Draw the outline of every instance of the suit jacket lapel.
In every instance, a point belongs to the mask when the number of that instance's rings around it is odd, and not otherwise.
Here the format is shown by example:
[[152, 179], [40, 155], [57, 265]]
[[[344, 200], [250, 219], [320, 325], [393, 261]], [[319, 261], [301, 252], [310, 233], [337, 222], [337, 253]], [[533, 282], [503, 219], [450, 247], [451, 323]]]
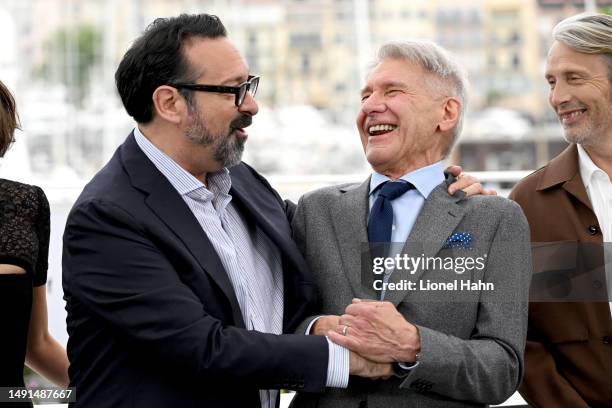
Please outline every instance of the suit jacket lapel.
[[[465, 208], [456, 204], [466, 196], [461, 190], [451, 197], [447, 191], [447, 182], [443, 182], [434, 189], [426, 200], [424, 205], [419, 214], [411, 231], [404, 247], [402, 253], [412, 257], [417, 256], [432, 257], [437, 254], [465, 215]], [[385, 300], [391, 301], [396, 307], [410, 291], [395, 290], [386, 292]], [[389, 282], [399, 282], [402, 278], [402, 273], [393, 273], [390, 277]], [[411, 276], [411, 280], [417, 279], [425, 272], [421, 269]]]
[[311, 314], [314, 307], [314, 298], [304, 290], [304, 283], [312, 281], [308, 269], [301, 253], [292, 238], [290, 224], [280, 197], [275, 197], [273, 192], [264, 185], [268, 183], [263, 178], [260, 183], [252, 183], [255, 176], [244, 164], [230, 168], [230, 173], [232, 177], [232, 188], [230, 192], [234, 201], [239, 207], [243, 216], [257, 225], [278, 248], [282, 256], [283, 261], [284, 307], [284, 328], [297, 327], [304, 315]]
[[[229, 278], [212, 244], [188, 206], [170, 183], [149, 160], [139, 148], [132, 133], [122, 147], [122, 156], [125, 168], [129, 175], [134, 186], [149, 195], [144, 199], [146, 203], [162, 222], [168, 226], [188, 249], [203, 269], [215, 282], [221, 289], [229, 301], [232, 308], [232, 312], [236, 326], [245, 327], [239, 305]], [[198, 279], [196, 275], [185, 274], [185, 278], [194, 281]]]
[[[377, 299], [376, 293], [372, 287], [373, 276], [369, 266], [371, 262], [368, 246], [367, 227], [367, 218], [369, 210], [369, 193], [370, 177], [360, 185], [341, 189], [342, 194], [339, 200], [333, 202], [331, 210], [332, 222], [342, 260], [344, 271], [356, 296], [362, 298]], [[368, 270], [361, 269], [366, 267]]]
[[[280, 249], [283, 253], [288, 254], [290, 259], [301, 258], [301, 254], [294, 242], [290, 239], [291, 233], [289, 222], [275, 222], [280, 214], [284, 214], [284, 210], [277, 201], [270, 199], [271, 193], [262, 186], [251, 184], [247, 186], [243, 178], [237, 176], [238, 168], [233, 168], [229, 170], [232, 175], [232, 188], [230, 193], [235, 200], [246, 210], [248, 214], [266, 234]], [[261, 188], [266, 191], [260, 191]]]

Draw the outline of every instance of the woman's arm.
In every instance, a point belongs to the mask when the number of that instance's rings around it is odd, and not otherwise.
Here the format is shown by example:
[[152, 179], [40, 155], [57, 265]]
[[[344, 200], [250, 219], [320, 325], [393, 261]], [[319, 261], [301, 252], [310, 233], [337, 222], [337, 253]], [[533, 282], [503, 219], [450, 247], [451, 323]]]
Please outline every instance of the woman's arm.
[[32, 313], [29, 327], [26, 358], [26, 364], [35, 371], [60, 387], [66, 388], [69, 384], [68, 371], [69, 363], [65, 349], [51, 336], [48, 330], [48, 322], [46, 296], [46, 285], [34, 287]]

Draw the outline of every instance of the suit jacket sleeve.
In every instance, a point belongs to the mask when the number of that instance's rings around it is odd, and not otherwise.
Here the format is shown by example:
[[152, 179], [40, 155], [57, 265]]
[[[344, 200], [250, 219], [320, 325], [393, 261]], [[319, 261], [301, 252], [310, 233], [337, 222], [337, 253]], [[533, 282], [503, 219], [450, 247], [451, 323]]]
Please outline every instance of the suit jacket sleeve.
[[[486, 403], [502, 403], [519, 387], [523, 371], [523, 356], [526, 332], [528, 292], [531, 274], [531, 263], [528, 224], [518, 204], [507, 202], [488, 252], [484, 280], [495, 285], [496, 291], [482, 292], [476, 326], [470, 339], [462, 339], [426, 327], [418, 326], [421, 345], [420, 364], [410, 372], [401, 386], [408, 387], [424, 383], [426, 389], [455, 399]], [[507, 299], [498, 298], [500, 289]]]
[[266, 334], [226, 325], [206, 312], [201, 301], [181, 279], [171, 258], [161, 250], [132, 215], [114, 203], [101, 201], [86, 201], [77, 205], [72, 211], [65, 230], [63, 262], [65, 283], [70, 290], [70, 295], [76, 298], [96, 317], [116, 331], [118, 338], [126, 342], [135, 353], [146, 353], [149, 359], [174, 367], [185, 375], [208, 382], [247, 384], [261, 388], [295, 388], [313, 392], [321, 391], [325, 388], [328, 352], [326, 339], [306, 336]]
[[[307, 230], [306, 232], [307, 225], [305, 219], [305, 215], [303, 201], [300, 197], [297, 207], [294, 211], [294, 215], [292, 218], [292, 230], [293, 238], [298, 248], [303, 255], [306, 255]], [[295, 333], [300, 334], [304, 334], [309, 325], [313, 320], [322, 315], [316, 314], [305, 318], [298, 326]], [[320, 305], [317, 305], [317, 310], [320, 310]]]
[[[569, 406], [579, 408], [589, 408], [587, 404], [567, 380], [559, 374], [554, 358], [544, 343], [538, 338], [537, 329], [529, 328], [527, 334], [527, 342], [524, 356], [526, 369], [523, 381], [519, 390], [521, 394], [530, 405], [536, 408], [541, 408], [555, 406]], [[510, 193], [509, 198], [516, 201], [520, 205], [530, 199], [515, 189]], [[537, 304], [530, 304], [530, 309], [537, 308]]]

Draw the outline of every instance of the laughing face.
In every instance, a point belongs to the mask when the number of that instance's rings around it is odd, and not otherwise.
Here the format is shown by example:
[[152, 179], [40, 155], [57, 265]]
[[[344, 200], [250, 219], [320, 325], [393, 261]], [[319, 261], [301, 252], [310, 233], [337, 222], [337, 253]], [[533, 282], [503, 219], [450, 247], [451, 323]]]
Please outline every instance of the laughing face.
[[546, 70], [546, 79], [550, 85], [549, 102], [557, 114], [563, 127], [566, 140], [573, 143], [581, 144], [587, 147], [596, 147], [604, 143], [604, 139], [612, 127], [612, 97], [607, 68], [602, 56], [577, 52], [559, 41], [555, 41], [548, 54]]
[[356, 121], [367, 160], [376, 171], [393, 178], [398, 178], [408, 172], [441, 160], [444, 141], [437, 130], [444, 112], [443, 104], [439, 98], [432, 94], [431, 87], [427, 85], [428, 75], [422, 68], [407, 61], [398, 59], [384, 59], [369, 74], [364, 88], [361, 93], [361, 105]]

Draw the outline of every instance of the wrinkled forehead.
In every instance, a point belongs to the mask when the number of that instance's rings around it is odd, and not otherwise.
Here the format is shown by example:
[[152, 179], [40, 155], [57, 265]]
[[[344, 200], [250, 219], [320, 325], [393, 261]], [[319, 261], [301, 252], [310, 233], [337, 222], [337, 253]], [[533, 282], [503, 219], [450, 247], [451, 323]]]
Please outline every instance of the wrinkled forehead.
[[413, 81], [423, 77], [426, 74], [423, 68], [407, 59], [395, 58], [386, 58], [372, 66], [366, 77], [365, 83], [363, 89], [370, 89], [374, 87], [380, 87], [398, 85], [407, 85]]
[[546, 77], [562, 75], [572, 72], [588, 72], [594, 74], [605, 74], [609, 77], [611, 72], [612, 66], [610, 65], [612, 56], [609, 54], [591, 54], [580, 52], [560, 41], [554, 41], [548, 53], [546, 62], [545, 73]]

